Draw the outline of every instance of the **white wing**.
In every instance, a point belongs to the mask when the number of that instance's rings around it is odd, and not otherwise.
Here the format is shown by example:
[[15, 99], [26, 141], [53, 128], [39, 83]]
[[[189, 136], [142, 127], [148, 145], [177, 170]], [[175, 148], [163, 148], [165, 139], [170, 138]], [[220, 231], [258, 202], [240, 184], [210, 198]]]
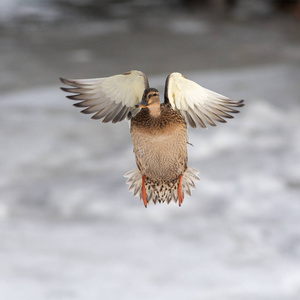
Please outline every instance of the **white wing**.
[[67, 96], [67, 98], [80, 101], [80, 102], [73, 105], [77, 107], [86, 107], [81, 112], [88, 114], [93, 113], [92, 119], [99, 119], [104, 118], [102, 122], [110, 122], [115, 123], [123, 120], [126, 116], [129, 118], [137, 113], [140, 109], [134, 106], [141, 101], [144, 90], [149, 87], [148, 79], [145, 74], [139, 71], [134, 70], [122, 74], [104, 78], [82, 79], [65, 79], [61, 78], [62, 83], [75, 87], [73, 88], [60, 88], [64, 91], [77, 94], [71, 96]]
[[206, 123], [213, 126], [217, 126], [214, 121], [223, 122], [227, 122], [222, 118], [234, 118], [230, 113], [236, 113], [240, 112], [231, 107], [240, 107], [244, 105], [243, 100], [237, 101], [232, 100], [222, 95], [209, 90], [188, 79], [180, 73], [172, 73], [167, 77], [165, 89], [165, 103], [170, 103], [173, 109], [179, 111], [187, 123], [192, 127], [196, 128], [198, 125], [206, 129]]

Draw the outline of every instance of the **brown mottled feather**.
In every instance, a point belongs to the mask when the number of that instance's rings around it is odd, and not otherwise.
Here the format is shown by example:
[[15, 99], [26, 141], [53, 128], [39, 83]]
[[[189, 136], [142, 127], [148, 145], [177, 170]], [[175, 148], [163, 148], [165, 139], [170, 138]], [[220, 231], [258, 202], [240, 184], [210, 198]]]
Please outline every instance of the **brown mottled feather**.
[[164, 201], [165, 194], [160, 191], [155, 192], [155, 186], [159, 189], [163, 186], [169, 186], [173, 182], [178, 182], [179, 175], [183, 175], [187, 168], [187, 126], [182, 116], [173, 110], [169, 104], [161, 104], [161, 115], [158, 117], [152, 117], [147, 108], [141, 110], [131, 121], [131, 133], [137, 165], [142, 175], [146, 175], [146, 183], [153, 187], [153, 193], [162, 197], [161, 201]]

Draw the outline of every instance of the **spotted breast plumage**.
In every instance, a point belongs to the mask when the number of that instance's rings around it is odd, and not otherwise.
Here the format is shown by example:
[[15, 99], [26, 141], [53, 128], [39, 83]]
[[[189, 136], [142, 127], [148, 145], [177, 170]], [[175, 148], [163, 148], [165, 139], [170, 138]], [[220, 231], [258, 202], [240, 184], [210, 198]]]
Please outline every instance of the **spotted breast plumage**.
[[195, 186], [195, 181], [199, 180], [198, 171], [188, 166], [187, 143], [187, 127], [190, 126], [194, 128], [198, 126], [206, 128], [206, 124], [216, 126], [215, 121], [225, 123], [225, 118], [234, 118], [231, 114], [240, 112], [235, 108], [244, 106], [243, 100], [236, 101], [202, 87], [179, 73], [171, 73], [166, 80], [164, 98], [164, 103], [160, 104], [159, 90], [149, 87], [148, 79], [144, 73], [133, 70], [126, 73], [103, 78], [83, 79], [60, 79], [65, 84], [73, 87], [69, 88], [63, 87], [61, 90], [75, 94], [67, 97], [70, 99], [80, 101], [73, 106], [84, 108], [82, 113], [93, 114], [92, 119], [103, 119], [102, 122], [109, 122], [116, 123], [127, 118], [130, 122], [130, 130], [137, 168], [125, 174], [130, 190], [141, 198], [146, 208], [150, 201], [156, 202], [178, 202], [180, 207], [186, 194], [191, 195], [191, 191]]

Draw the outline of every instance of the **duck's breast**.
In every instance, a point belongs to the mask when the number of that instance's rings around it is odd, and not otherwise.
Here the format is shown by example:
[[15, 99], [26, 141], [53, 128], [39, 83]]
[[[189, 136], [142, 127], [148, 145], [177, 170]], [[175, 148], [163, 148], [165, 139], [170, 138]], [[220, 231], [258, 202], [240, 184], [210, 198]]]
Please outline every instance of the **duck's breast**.
[[166, 126], [155, 126], [151, 127], [136, 126], [132, 123], [131, 133], [137, 165], [141, 171], [142, 175], [145, 175], [153, 180], [157, 180], [168, 181], [173, 180], [185, 172], [187, 165], [187, 133], [186, 124], [184, 122], [164, 124]]

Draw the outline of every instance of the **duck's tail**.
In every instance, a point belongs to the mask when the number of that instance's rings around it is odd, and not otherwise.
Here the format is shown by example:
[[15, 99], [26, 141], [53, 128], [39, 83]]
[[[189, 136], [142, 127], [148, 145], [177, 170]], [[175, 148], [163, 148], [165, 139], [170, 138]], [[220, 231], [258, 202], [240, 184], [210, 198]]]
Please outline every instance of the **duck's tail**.
[[[145, 186], [147, 194], [147, 202], [153, 201], [156, 205], [157, 202], [166, 202], [169, 204], [172, 200], [177, 203], [178, 199], [178, 193], [179, 177], [171, 182], [155, 181], [151, 180], [146, 176], [145, 182]], [[134, 196], [139, 195], [140, 200], [142, 200], [142, 175], [140, 171], [136, 168], [126, 173], [124, 177], [128, 178], [126, 183], [129, 184], [129, 191], [133, 191]], [[197, 176], [199, 171], [188, 166], [183, 175], [181, 185], [182, 183], [182, 189], [183, 199], [185, 194], [191, 195], [191, 190], [195, 188], [195, 182], [201, 179]]]

